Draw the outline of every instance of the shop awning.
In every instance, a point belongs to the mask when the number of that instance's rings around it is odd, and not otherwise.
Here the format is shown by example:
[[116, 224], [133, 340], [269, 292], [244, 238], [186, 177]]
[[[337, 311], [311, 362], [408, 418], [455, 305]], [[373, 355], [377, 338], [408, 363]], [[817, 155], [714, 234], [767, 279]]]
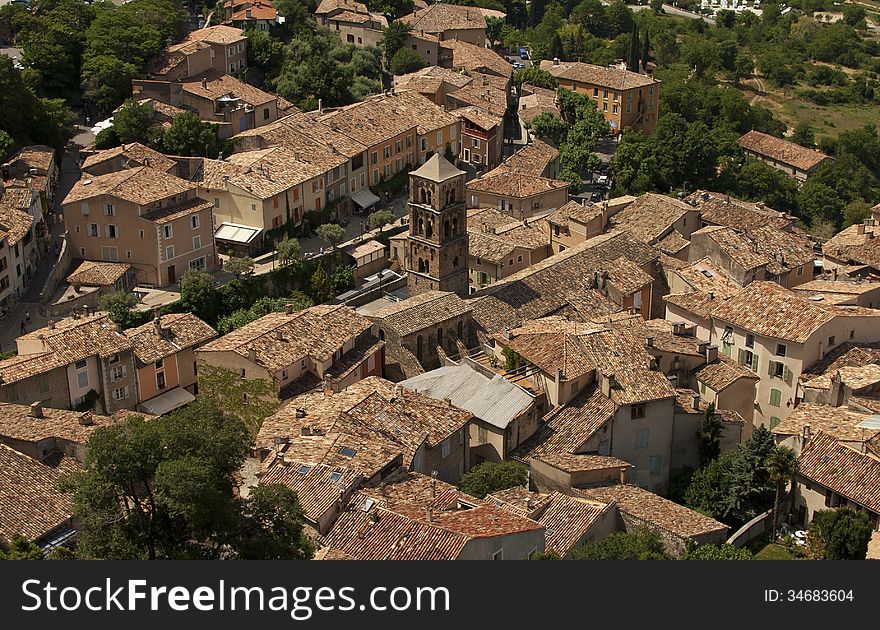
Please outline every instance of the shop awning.
[[195, 396], [183, 388], [177, 387], [144, 402], [138, 405], [138, 411], [158, 416], [168, 413], [195, 400]]
[[230, 223], [222, 223], [215, 233], [215, 239], [230, 242], [242, 244], [249, 244], [260, 234], [261, 228]]
[[380, 198], [374, 194], [369, 189], [365, 189], [351, 198], [357, 205], [364, 209], [369, 207], [380, 201]]

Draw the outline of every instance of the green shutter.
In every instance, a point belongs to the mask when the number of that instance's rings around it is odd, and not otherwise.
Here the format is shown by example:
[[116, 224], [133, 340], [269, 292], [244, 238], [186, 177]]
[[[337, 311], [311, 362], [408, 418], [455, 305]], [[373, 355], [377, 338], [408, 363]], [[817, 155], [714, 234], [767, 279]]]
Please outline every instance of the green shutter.
[[758, 372], [759, 364], [759, 358], [757, 354], [753, 353], [752, 356], [752, 362], [751, 369], [756, 373]]
[[792, 381], [792, 375], [793, 377], [791, 370], [786, 366], [784, 366], [784, 373], [783, 377], [786, 383], [790, 385]]
[[779, 407], [781, 402], [781, 390], [775, 389], [771, 389], [770, 396], [770, 405], [772, 406]]
[[738, 363], [741, 365], [745, 365], [746, 361], [745, 360], [745, 353], [744, 349], [740, 348], [738, 351]]
[[771, 360], [768, 363], [768, 375], [772, 377], [774, 373], [775, 361]]

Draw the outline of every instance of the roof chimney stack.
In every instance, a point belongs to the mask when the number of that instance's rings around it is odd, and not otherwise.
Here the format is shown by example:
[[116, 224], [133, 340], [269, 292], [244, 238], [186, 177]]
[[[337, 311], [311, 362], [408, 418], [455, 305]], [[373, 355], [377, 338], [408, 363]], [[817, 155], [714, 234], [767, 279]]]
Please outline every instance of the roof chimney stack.
[[30, 411], [29, 415], [34, 418], [43, 418], [44, 416], [41, 401], [35, 401], [30, 404]]
[[256, 348], [252, 346], [248, 348], [248, 359], [252, 362], [256, 362], [257, 358], [256, 353]]

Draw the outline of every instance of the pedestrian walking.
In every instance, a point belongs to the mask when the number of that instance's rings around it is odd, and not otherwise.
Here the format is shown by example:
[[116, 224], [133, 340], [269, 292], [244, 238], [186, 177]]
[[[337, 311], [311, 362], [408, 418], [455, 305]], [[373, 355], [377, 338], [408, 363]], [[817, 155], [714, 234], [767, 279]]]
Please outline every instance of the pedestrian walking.
[[25, 320], [28, 324], [29, 323], [31, 318], [28, 310], [26, 310], [25, 313]]

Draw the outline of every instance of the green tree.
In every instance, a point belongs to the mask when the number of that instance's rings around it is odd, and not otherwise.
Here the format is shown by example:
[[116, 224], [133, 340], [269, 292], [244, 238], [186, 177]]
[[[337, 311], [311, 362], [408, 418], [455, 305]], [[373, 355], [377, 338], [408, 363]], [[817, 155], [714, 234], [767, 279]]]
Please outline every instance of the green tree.
[[223, 409], [224, 413], [234, 417], [241, 421], [246, 431], [253, 439], [265, 419], [277, 411], [279, 405], [277, 384], [273, 381], [262, 379], [243, 379], [237, 371], [214, 366], [199, 362], [198, 372], [199, 400], [216, 401], [216, 407]]
[[218, 293], [214, 286], [214, 281], [211, 275], [203, 271], [195, 270], [189, 270], [182, 277], [180, 281], [180, 288], [181, 304], [184, 310], [195, 314], [207, 323], [214, 325], [221, 311], [221, 306]]
[[149, 103], [140, 103], [134, 99], [128, 99], [113, 116], [113, 128], [122, 144], [137, 142], [148, 145], [155, 139], [153, 129], [154, 124], [153, 119], [155, 112], [153, 106]]
[[335, 269], [331, 278], [332, 292], [335, 296], [355, 287], [354, 270], [353, 266], [339, 264]]
[[734, 67], [730, 77], [738, 83], [743, 79], [751, 76], [754, 69], [754, 63], [750, 55], [745, 52], [740, 52], [735, 56]]
[[558, 86], [558, 82], [557, 78], [547, 71], [537, 66], [531, 66], [526, 68], [522, 68], [514, 72], [512, 79], [513, 83], [519, 86], [523, 84], [528, 84], [547, 89], [557, 90]]
[[328, 223], [319, 226], [316, 230], [317, 235], [327, 244], [334, 249], [345, 239], [345, 231], [343, 227], [337, 224], [332, 223]]
[[107, 312], [111, 321], [118, 324], [124, 329], [131, 328], [145, 323], [150, 316], [149, 312], [139, 312], [132, 310], [138, 301], [134, 294], [118, 291], [101, 297], [99, 301], [99, 309]]
[[858, 200], [849, 203], [844, 207], [843, 214], [843, 223], [842, 228], [846, 228], [855, 224], [862, 223], [864, 219], [871, 217], [871, 206], [866, 201]]
[[82, 84], [85, 98], [93, 103], [102, 112], [110, 111], [131, 94], [131, 81], [139, 76], [137, 66], [116, 58], [104, 55], [89, 57], [83, 64], [82, 71]]
[[302, 533], [303, 514], [286, 490], [260, 490], [252, 499], [242, 500], [233, 493], [235, 478], [249, 450], [251, 437], [240, 420], [220, 410], [219, 404], [200, 396], [199, 400], [168, 415], [148, 421], [132, 415], [125, 422], [99, 428], [91, 435], [83, 471], [72, 474], [65, 485], [74, 490], [74, 511], [80, 522], [79, 556], [88, 558], [111, 559], [171, 559], [231, 557], [264, 557], [253, 545], [261, 541], [269, 557], [291, 559], [312, 557], [312, 546]]
[[718, 545], [701, 545], [691, 552], [684, 558], [688, 560], [754, 560], [752, 552], [745, 548], [737, 548], [732, 545], [726, 544]]
[[633, 72], [639, 72], [640, 46], [637, 26], [633, 25], [631, 35], [627, 65], [627, 69]]
[[800, 121], [796, 126], [790, 140], [804, 147], [813, 148], [815, 147], [815, 132], [813, 126], [807, 121]]
[[322, 303], [326, 301], [332, 296], [333, 288], [332, 282], [330, 277], [322, 265], [318, 267], [310, 279], [310, 287], [309, 292], [312, 299], [317, 303]]
[[384, 209], [380, 209], [370, 214], [368, 218], [368, 225], [371, 230], [380, 229], [386, 225], [393, 223], [395, 220], [395, 216], [391, 211]]
[[527, 481], [527, 469], [517, 462], [510, 460], [499, 462], [482, 462], [461, 477], [459, 488], [466, 493], [479, 498], [483, 498], [489, 494], [510, 488], [525, 485]]
[[5, 548], [0, 547], [0, 560], [43, 560], [44, 556], [41, 548], [19, 533], [12, 535]]
[[711, 403], [708, 407], [704, 415], [699, 431], [697, 432], [698, 446], [698, 455], [700, 468], [704, 467], [719, 457], [721, 452], [720, 447], [720, 440], [723, 433], [724, 426], [721, 417], [716, 413], [715, 404]]
[[404, 48], [404, 44], [412, 29], [412, 25], [399, 21], [394, 21], [389, 24], [387, 28], [383, 31], [382, 39], [380, 41], [380, 46], [384, 52], [386, 60], [390, 61], [398, 51]]
[[486, 35], [491, 46], [493, 46], [501, 40], [502, 31], [504, 26], [504, 19], [493, 16], [488, 16], [486, 19]]
[[657, 14], [665, 13], [663, 6], [663, 0], [650, 0], [649, 5], [654, 13]]
[[771, 531], [775, 533], [778, 526], [780, 505], [783, 493], [789, 482], [793, 484], [798, 465], [797, 455], [791, 448], [784, 446], [777, 446], [766, 459], [766, 466], [770, 479], [775, 484], [775, 497], [773, 505], [773, 527]]
[[808, 539], [812, 557], [830, 560], [864, 560], [866, 556], [873, 529], [867, 513], [854, 510], [848, 507], [842, 507], [836, 510], [824, 510], [816, 512], [808, 530]]
[[857, 4], [843, 4], [841, 8], [844, 20], [848, 25], [854, 27], [863, 26], [867, 14], [865, 8]]
[[394, 53], [389, 64], [391, 75], [402, 75], [414, 72], [429, 65], [417, 52], [409, 48], [403, 47]]
[[276, 249], [280, 264], [284, 266], [296, 264], [302, 260], [302, 250], [299, 241], [296, 239], [285, 238], [276, 245]]
[[645, 31], [644, 38], [642, 44], [641, 60], [643, 68], [647, 68], [648, 63], [650, 58], [650, 46], [649, 33], [647, 29]]
[[533, 554], [530, 558], [532, 560], [561, 560], [561, 557], [555, 552], [549, 551], [551, 552], [537, 553]]
[[255, 262], [252, 257], [244, 256], [240, 257], [236, 256], [232, 256], [225, 261], [223, 266], [224, 270], [234, 275], [237, 280], [252, 275], [254, 271]]
[[0, 130], [0, 161], [4, 160], [11, 155], [11, 151], [15, 144], [14, 140], [6, 131]]
[[187, 156], [200, 156], [212, 158], [217, 158], [222, 155], [229, 155], [232, 151], [232, 142], [228, 140], [220, 140], [218, 132], [218, 126], [212, 123], [201, 121], [195, 113], [185, 112], [175, 116], [170, 127], [165, 131], [161, 141], [166, 153], [174, 155]]
[[664, 560], [668, 558], [659, 535], [647, 529], [641, 529], [630, 532], [618, 532], [599, 540], [589, 542], [573, 549], [570, 555], [572, 560]]
[[258, 299], [249, 307], [237, 309], [220, 319], [217, 324], [217, 330], [222, 335], [226, 334], [273, 312], [284, 312], [290, 308], [294, 311], [299, 311], [313, 306], [313, 302], [303, 293], [297, 291], [286, 298], [278, 298], [262, 297]]

